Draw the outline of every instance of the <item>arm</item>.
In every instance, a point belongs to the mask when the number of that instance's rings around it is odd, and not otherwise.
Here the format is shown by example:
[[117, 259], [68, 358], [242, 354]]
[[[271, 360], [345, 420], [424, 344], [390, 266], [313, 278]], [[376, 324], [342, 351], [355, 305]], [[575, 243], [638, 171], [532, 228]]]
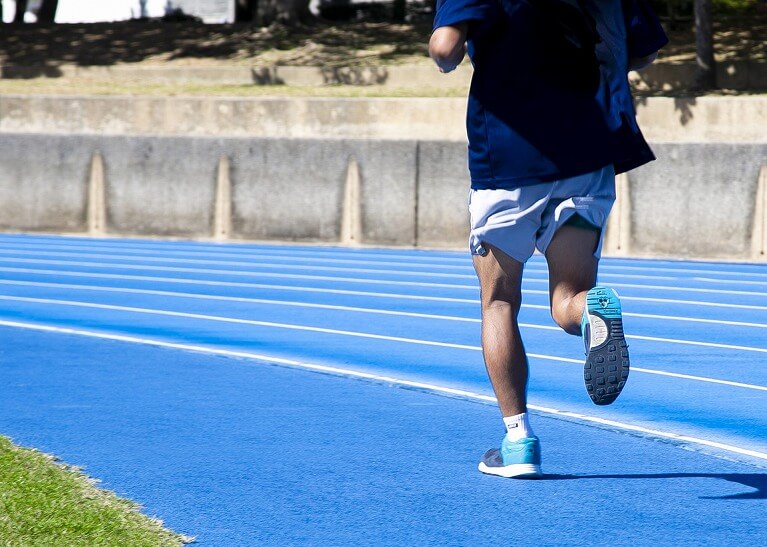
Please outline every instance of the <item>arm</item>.
[[462, 61], [466, 51], [465, 41], [467, 36], [467, 23], [463, 22], [455, 25], [445, 26], [435, 29], [429, 41], [429, 55], [435, 62], [441, 72], [446, 73], [453, 71]]

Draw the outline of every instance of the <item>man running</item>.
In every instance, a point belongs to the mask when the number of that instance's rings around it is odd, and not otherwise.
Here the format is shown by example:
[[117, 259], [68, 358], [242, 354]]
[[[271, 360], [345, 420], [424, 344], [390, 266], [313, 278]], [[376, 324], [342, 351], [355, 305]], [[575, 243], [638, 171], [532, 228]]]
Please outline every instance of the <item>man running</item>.
[[596, 405], [609, 405], [620, 395], [629, 373], [629, 354], [623, 331], [620, 300], [613, 289], [596, 285], [598, 265], [607, 218], [615, 198], [615, 175], [655, 159], [636, 123], [627, 72], [651, 64], [668, 38], [645, 0], [439, 0], [428, 51], [442, 72], [452, 72], [468, 51], [474, 70], [467, 108], [469, 151], [471, 227], [469, 245], [481, 289], [483, 358], [507, 429], [499, 449], [488, 450], [479, 465], [480, 472], [506, 477], [533, 478], [541, 477], [541, 445], [531, 428], [527, 411], [528, 362], [518, 326], [523, 268], [537, 247], [548, 262], [551, 315], [556, 323], [568, 334], [583, 336], [586, 352], [584, 379], [589, 396]]

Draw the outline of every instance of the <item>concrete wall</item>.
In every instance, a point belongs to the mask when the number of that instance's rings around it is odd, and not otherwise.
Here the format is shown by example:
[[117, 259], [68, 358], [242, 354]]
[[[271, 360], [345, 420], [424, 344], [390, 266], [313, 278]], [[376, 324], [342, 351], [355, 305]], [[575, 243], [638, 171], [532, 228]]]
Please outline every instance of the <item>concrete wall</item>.
[[[312, 98], [103, 97], [0, 95], [0, 133], [9, 132], [108, 134], [142, 134], [262, 137], [266, 138], [401, 139], [461, 142], [465, 140], [465, 98], [367, 98], [361, 99]], [[746, 97], [644, 98], [637, 102], [638, 118], [648, 140], [670, 142], [767, 142], [767, 95]]]
[[[0, 151], [0, 226], [1, 230], [209, 238], [222, 236], [237, 239], [465, 248], [468, 219], [466, 208], [468, 185], [465, 143], [445, 141], [278, 139], [219, 137], [51, 135], [5, 133]], [[653, 146], [660, 160], [629, 173], [620, 201], [627, 219], [620, 239], [606, 247], [608, 253], [658, 256], [765, 260], [765, 201], [767, 194], [767, 143], [657, 143]]]
[[[4, 134], [0, 148], [0, 230], [87, 232], [98, 229], [89, 224], [89, 218], [104, 218], [103, 231], [108, 234], [212, 238], [215, 228], [217, 188], [222, 183], [220, 171], [221, 159], [226, 157], [229, 167], [224, 177], [230, 189], [229, 218], [220, 220], [230, 226], [229, 237], [246, 239], [339, 242], [344, 207], [356, 207], [360, 213], [360, 228], [355, 240], [378, 245], [416, 245], [416, 213], [418, 158], [418, 142], [410, 141], [263, 139], [127, 136]], [[357, 163], [359, 194], [356, 203], [343, 203], [350, 161]], [[96, 155], [103, 167], [102, 178], [91, 176]], [[103, 204], [91, 202], [95, 185], [104, 196]]]
[[67, 139], [60, 137], [21, 136], [4, 138], [0, 147], [0, 229], [22, 231], [53, 231], [76, 232], [84, 231], [86, 227], [90, 157], [96, 141], [94, 137], [83, 137], [76, 139]]
[[[0, 78], [64, 77], [71, 79], [104, 79], [116, 82], [133, 81], [173, 83], [178, 81], [238, 85], [261, 85], [284, 84], [293, 86], [350, 85], [376, 85], [391, 88], [430, 88], [434, 89], [457, 88], [467, 89], [472, 77], [472, 65], [465, 61], [454, 71], [447, 75], [439, 74], [433, 64], [424, 58], [424, 62], [409, 65], [324, 67], [274, 65], [268, 66], [206, 66], [162, 64], [158, 65], [139, 65], [83, 66], [68, 64], [49, 66], [0, 66]], [[655, 63], [639, 72], [631, 72], [629, 76], [635, 89], [659, 92], [693, 88], [697, 69], [695, 61], [666, 61]], [[718, 59], [716, 68], [718, 85], [721, 89], [754, 91], [767, 89], [767, 63], [764, 59], [736, 60]]]
[[763, 255], [752, 255], [751, 245], [755, 227], [764, 223], [764, 219], [755, 217], [760, 169], [767, 166], [767, 145], [726, 143], [690, 144], [659, 143], [654, 145], [654, 150], [659, 159], [636, 170], [629, 174], [629, 195], [631, 216], [629, 253], [656, 256], [745, 258], [764, 259]]

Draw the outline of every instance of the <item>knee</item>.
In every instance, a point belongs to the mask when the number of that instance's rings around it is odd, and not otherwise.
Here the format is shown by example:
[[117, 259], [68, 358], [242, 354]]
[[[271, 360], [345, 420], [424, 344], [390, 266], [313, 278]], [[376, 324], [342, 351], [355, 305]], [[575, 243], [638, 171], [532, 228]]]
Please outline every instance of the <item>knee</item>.
[[497, 283], [481, 291], [481, 300], [483, 311], [491, 311], [511, 313], [515, 316], [518, 316], [521, 306], [521, 290], [508, 287], [503, 283]]
[[551, 309], [551, 316], [555, 323], [567, 333], [571, 335], [580, 336], [581, 332], [580, 317], [574, 316], [570, 309], [568, 303], [560, 303], [557, 305], [552, 304]]

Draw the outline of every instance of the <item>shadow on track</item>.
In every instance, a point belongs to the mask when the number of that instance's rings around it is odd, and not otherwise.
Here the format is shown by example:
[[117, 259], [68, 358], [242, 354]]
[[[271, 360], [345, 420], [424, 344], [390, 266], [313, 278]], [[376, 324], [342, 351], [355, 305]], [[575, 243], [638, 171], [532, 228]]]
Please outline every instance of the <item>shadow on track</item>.
[[746, 474], [734, 473], [728, 474], [706, 473], [660, 473], [658, 474], [625, 474], [603, 475], [544, 475], [542, 480], [569, 480], [592, 479], [664, 479], [687, 478], [707, 478], [720, 479], [746, 486], [755, 490], [755, 491], [718, 497], [710, 496], [703, 496], [699, 499], [741, 500], [746, 499], [767, 499], [767, 474], [750, 473]]

